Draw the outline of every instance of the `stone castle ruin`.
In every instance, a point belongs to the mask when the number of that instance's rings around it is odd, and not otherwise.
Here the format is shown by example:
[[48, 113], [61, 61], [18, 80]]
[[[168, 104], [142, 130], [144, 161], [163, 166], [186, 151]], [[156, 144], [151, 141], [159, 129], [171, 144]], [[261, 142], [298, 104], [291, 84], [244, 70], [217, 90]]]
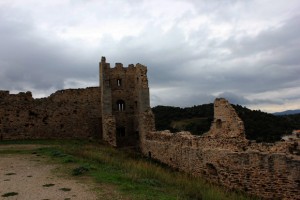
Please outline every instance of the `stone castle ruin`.
[[100, 80], [101, 94], [102, 120], [103, 140], [114, 146], [133, 146], [139, 143], [139, 135], [141, 127], [139, 122], [140, 116], [142, 113], [150, 109], [149, 94], [149, 90], [147, 76], [147, 68], [140, 64], [135, 65], [130, 65], [125, 69], [121, 63], [116, 63], [115, 68], [110, 68], [110, 64], [106, 62], [105, 57], [102, 57], [100, 64]]
[[147, 76], [147, 67], [140, 64], [123, 67], [122, 63], [117, 63], [113, 69], [103, 56], [100, 63], [100, 87], [94, 87], [83, 89], [70, 89], [58, 91], [46, 98], [38, 99], [33, 99], [30, 92], [15, 94], [11, 94], [7, 91], [0, 91], [0, 140], [20, 139], [77, 138], [86, 139], [90, 138], [101, 139], [114, 147], [139, 146], [140, 151], [145, 155], [168, 165], [173, 168], [186, 172], [194, 176], [200, 176], [211, 182], [233, 189], [240, 190], [267, 199], [300, 199], [300, 140], [280, 142], [274, 144], [258, 143], [246, 139], [243, 122], [228, 101], [222, 98], [216, 99], [214, 103], [214, 118], [210, 130], [202, 136], [195, 136], [188, 132], [171, 133], [170, 131], [155, 131], [154, 117], [150, 107], [149, 98], [149, 90]]

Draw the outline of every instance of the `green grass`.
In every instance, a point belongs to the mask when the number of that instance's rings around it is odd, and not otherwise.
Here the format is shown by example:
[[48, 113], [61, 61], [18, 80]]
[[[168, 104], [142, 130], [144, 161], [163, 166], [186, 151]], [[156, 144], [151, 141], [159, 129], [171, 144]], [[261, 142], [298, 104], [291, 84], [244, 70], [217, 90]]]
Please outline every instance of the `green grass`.
[[224, 200], [245, 200], [256, 199], [239, 192], [228, 191], [221, 187], [215, 186], [205, 182], [200, 178], [192, 177], [184, 173], [178, 172], [152, 160], [144, 158], [137, 152], [121, 149], [117, 149], [100, 144], [77, 141], [44, 141], [43, 143], [49, 145], [54, 144], [54, 147], [43, 147], [35, 150], [38, 154], [50, 156], [55, 162], [59, 162], [64, 165], [70, 175], [74, 175], [78, 176], [83, 174], [92, 177], [97, 183], [111, 186], [117, 189], [119, 193], [126, 196], [131, 199], [147, 199], [151, 200], [162, 199], [162, 200], [183, 199]]

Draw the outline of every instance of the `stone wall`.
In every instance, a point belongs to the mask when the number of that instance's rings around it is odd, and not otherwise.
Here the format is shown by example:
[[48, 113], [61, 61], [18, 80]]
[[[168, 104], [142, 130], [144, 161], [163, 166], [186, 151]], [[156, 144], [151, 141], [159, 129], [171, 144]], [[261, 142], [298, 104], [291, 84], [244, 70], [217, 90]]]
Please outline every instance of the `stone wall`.
[[33, 99], [30, 92], [15, 94], [11, 94], [7, 91], [0, 91], [0, 135], [2, 140], [21, 139], [36, 139], [55, 138], [59, 139], [68, 138], [88, 138], [92, 137], [97, 138], [101, 138], [101, 112], [100, 87], [92, 87], [84, 89], [70, 89], [58, 91], [46, 98], [37, 99]]
[[104, 123], [102, 124], [103, 134], [103, 140], [107, 142], [111, 145], [120, 147], [125, 146], [139, 146], [140, 114], [150, 109], [148, 80], [147, 77], [147, 67], [140, 64], [135, 65], [131, 64], [124, 68], [122, 63], [116, 63], [112, 69], [109, 63], [106, 62], [106, 58], [103, 56], [99, 64], [100, 72], [100, 85], [102, 93], [101, 95], [102, 103], [102, 118]]
[[247, 193], [269, 199], [300, 199], [300, 156], [293, 153], [295, 148], [299, 148], [299, 144], [280, 142], [276, 144], [258, 144], [247, 140], [244, 135], [244, 128], [242, 122], [238, 117], [231, 105], [224, 99], [217, 99], [215, 102], [215, 118], [210, 131], [203, 136], [194, 136], [187, 132], [171, 133], [168, 131], [159, 131], [161, 132], [150, 131], [151, 125], [144, 127], [150, 129], [141, 140], [141, 150], [145, 155], [162, 162], [172, 167], [196, 176], [200, 176], [211, 182], [222, 185], [229, 188], [246, 191]]

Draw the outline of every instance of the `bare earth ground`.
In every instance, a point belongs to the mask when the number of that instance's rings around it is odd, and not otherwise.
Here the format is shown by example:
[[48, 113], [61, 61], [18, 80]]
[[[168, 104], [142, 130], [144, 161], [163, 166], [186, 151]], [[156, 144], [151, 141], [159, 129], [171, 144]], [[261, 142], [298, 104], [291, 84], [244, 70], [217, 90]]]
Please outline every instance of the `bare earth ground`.
[[[0, 199], [7, 200], [86, 200], [94, 200], [98, 199], [95, 190], [95, 184], [85, 184], [81, 181], [65, 176], [61, 176], [55, 171], [59, 171], [60, 165], [47, 164], [47, 158], [44, 158], [35, 154], [27, 155], [29, 154], [0, 154]], [[0, 145], [0, 150], [13, 149], [36, 149], [38, 145]], [[19, 193], [14, 196], [5, 197], [1, 196], [11, 192]]]

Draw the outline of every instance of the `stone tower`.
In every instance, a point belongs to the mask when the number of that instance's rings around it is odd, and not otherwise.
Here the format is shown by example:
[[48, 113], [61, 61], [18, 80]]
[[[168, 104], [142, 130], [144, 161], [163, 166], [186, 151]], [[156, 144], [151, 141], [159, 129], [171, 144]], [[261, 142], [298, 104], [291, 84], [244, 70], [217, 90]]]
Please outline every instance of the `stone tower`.
[[[131, 64], [127, 67], [123, 67], [122, 63], [116, 63], [115, 68], [110, 68], [110, 64], [106, 62], [105, 57], [102, 57], [99, 65], [100, 71], [100, 78], [102, 113], [102, 122], [103, 140], [114, 146], [137, 146], [139, 143], [139, 139], [141, 131], [142, 123], [143, 113], [149, 112], [150, 108], [149, 93], [147, 74], [147, 67], [140, 64], [133, 65]], [[154, 122], [154, 119], [149, 120]]]

